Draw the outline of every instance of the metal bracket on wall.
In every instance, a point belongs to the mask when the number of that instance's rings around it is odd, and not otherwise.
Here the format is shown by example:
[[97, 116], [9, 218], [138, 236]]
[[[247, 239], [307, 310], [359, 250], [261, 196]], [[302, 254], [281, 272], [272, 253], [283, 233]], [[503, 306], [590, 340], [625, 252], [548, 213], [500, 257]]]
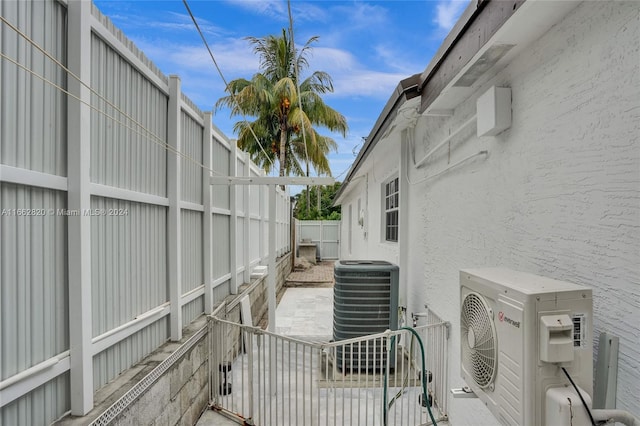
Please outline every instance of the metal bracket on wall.
[[618, 360], [619, 338], [603, 331], [599, 338], [599, 342], [595, 373], [593, 408], [600, 409], [612, 409], [616, 407], [617, 372], [618, 368]]

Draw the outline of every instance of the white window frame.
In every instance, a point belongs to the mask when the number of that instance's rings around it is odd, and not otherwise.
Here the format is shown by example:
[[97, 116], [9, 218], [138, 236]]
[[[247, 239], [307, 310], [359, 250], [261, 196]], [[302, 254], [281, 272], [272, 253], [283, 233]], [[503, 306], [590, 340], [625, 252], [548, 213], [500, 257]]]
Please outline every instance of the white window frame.
[[382, 184], [382, 240], [389, 243], [397, 243], [399, 235], [399, 206], [400, 199], [399, 176], [395, 175]]

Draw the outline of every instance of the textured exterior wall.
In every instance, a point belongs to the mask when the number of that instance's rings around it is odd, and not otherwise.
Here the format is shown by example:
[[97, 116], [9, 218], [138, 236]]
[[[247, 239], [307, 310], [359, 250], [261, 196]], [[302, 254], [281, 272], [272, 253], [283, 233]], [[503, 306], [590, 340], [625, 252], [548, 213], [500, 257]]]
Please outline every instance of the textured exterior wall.
[[[620, 337], [617, 406], [640, 416], [640, 368], [640, 312], [640, 116], [639, 5], [635, 2], [584, 2], [523, 52], [502, 71], [457, 108], [452, 118], [420, 117], [413, 133], [418, 159], [475, 113], [475, 99], [492, 85], [512, 87], [512, 127], [496, 137], [476, 138], [474, 126], [452, 139], [450, 151], [445, 147], [420, 170], [410, 167], [409, 209], [408, 228], [408, 312], [422, 311], [425, 303], [452, 325], [450, 373], [452, 387], [464, 385], [459, 376], [459, 269], [472, 267], [501, 266], [589, 286], [594, 292], [594, 339], [604, 330]], [[368, 193], [356, 190], [347, 196], [342, 211], [368, 195], [370, 216], [376, 215], [379, 185], [372, 185], [372, 170], [398, 169], [398, 155], [373, 167], [374, 160], [384, 158], [378, 146], [361, 171], [369, 176]], [[452, 401], [451, 419], [454, 424], [476, 424], [493, 420], [480, 410], [468, 415], [472, 402]], [[370, 258], [379, 257], [393, 261], [375, 237], [376, 229], [371, 229], [364, 253]], [[481, 156], [422, 184], [419, 180], [485, 148], [489, 157]], [[379, 219], [369, 219], [369, 226], [377, 227]], [[382, 144], [398, 144], [393, 139]], [[356, 187], [363, 188], [363, 178]]]

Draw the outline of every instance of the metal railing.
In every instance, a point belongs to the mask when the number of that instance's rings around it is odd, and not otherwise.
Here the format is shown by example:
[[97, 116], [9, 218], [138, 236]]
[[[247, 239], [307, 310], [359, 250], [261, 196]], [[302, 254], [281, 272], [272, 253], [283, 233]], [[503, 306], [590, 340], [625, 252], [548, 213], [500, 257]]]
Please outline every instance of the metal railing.
[[[265, 425], [427, 425], [432, 423], [425, 404], [429, 404], [436, 421], [445, 420], [447, 416], [447, 354], [448, 324], [440, 321], [417, 327], [399, 330], [336, 342], [310, 342], [271, 333], [261, 329], [210, 317], [209, 325], [210, 365], [210, 401], [212, 408], [243, 424]], [[425, 352], [426, 372], [422, 371], [422, 346]], [[423, 396], [423, 378], [427, 386], [427, 398]]]

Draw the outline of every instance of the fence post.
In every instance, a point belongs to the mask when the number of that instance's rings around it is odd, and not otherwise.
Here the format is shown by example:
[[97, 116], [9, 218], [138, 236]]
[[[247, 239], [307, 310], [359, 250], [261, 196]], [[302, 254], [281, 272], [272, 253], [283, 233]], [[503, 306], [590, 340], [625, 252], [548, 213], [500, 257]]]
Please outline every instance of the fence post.
[[176, 152], [181, 152], [181, 132], [180, 128], [181, 118], [181, 110], [180, 106], [181, 98], [180, 78], [172, 74], [169, 78], [169, 95], [167, 125], [167, 138], [168, 144], [172, 149], [167, 151], [167, 178], [169, 206], [168, 211], [168, 270], [170, 313], [170, 328], [171, 340], [176, 341], [182, 339], [181, 272], [181, 213], [180, 209], [181, 169], [181, 159]]
[[[230, 269], [231, 275], [229, 289], [231, 294], [238, 294], [237, 271], [238, 267], [237, 258], [237, 221], [238, 217], [237, 198], [236, 196], [238, 185], [229, 185], [230, 203], [230, 236], [229, 240], [230, 262]], [[237, 162], [237, 142], [234, 140], [230, 140], [230, 154], [229, 175], [233, 177], [238, 177]]]
[[266, 205], [267, 199], [264, 192], [268, 189], [264, 186], [258, 186], [259, 194], [259, 213], [260, 217], [259, 226], [259, 254], [260, 262], [263, 266], [265, 262], [265, 246], [266, 242], [265, 235], [266, 228], [265, 224], [265, 220], [267, 213], [267, 209]]
[[[88, 89], [80, 84], [75, 78], [68, 78], [68, 90], [79, 97], [85, 104], [68, 97], [67, 117], [68, 129], [67, 159], [68, 165], [68, 209], [80, 214], [68, 216], [68, 265], [70, 365], [70, 389], [71, 409], [72, 415], [81, 416], [93, 409], [92, 307], [91, 286], [91, 217], [85, 213], [91, 208], [90, 179], [91, 109], [86, 105], [91, 102], [91, 95]], [[82, 81], [87, 82], [91, 80], [91, 2], [73, 1], [68, 3], [68, 67]]]
[[268, 257], [269, 257], [267, 281], [268, 307], [268, 330], [275, 333], [276, 327], [276, 319], [275, 315], [276, 305], [276, 224], [277, 220], [276, 205], [276, 189], [277, 185], [271, 184], [269, 187], [269, 252]]
[[322, 219], [320, 222], [320, 233], [319, 250], [320, 260], [322, 260], [324, 255], [324, 222]]
[[[250, 283], [251, 272], [250, 243], [251, 239], [250, 232], [251, 217], [250, 200], [249, 194], [251, 186], [249, 185], [244, 185], [242, 186], [244, 202], [244, 239], [243, 243], [244, 263], [243, 281], [246, 283]], [[249, 155], [247, 152], [243, 152], [244, 156], [244, 175], [251, 178], [251, 160]]]
[[204, 310], [205, 314], [209, 314], [213, 313], [212, 276], [212, 219], [210, 173], [209, 171], [212, 167], [211, 157], [212, 133], [212, 112], [205, 112], [203, 116], [204, 121], [203, 138], [203, 163], [204, 167], [203, 172], [202, 188], [203, 217], [203, 252], [204, 282]]

